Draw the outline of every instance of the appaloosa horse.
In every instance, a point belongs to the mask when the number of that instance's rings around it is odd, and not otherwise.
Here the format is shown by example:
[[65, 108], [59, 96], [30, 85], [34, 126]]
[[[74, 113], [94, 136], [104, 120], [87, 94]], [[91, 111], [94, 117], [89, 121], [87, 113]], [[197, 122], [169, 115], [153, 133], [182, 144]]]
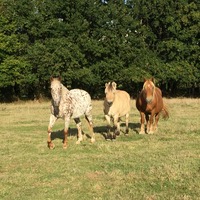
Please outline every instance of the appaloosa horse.
[[[126, 134], [128, 134], [129, 130], [128, 125], [129, 121], [130, 103], [130, 95], [125, 91], [121, 90], [117, 90], [117, 84], [114, 82], [110, 82], [105, 84], [105, 94], [106, 96], [104, 102], [104, 114], [107, 121], [108, 127], [107, 135], [106, 139], [116, 139], [116, 135], [119, 135], [120, 133], [120, 118], [124, 116], [125, 116], [126, 126]], [[114, 133], [112, 133], [110, 134], [111, 125], [111, 121], [113, 118], [114, 124]]]
[[69, 90], [61, 83], [61, 79], [59, 78], [51, 78], [51, 89], [52, 101], [51, 110], [50, 121], [48, 127], [48, 138], [47, 143], [49, 148], [52, 149], [56, 146], [52, 143], [51, 136], [52, 128], [55, 122], [58, 118], [63, 118], [65, 122], [64, 133], [63, 148], [67, 148], [67, 141], [68, 129], [70, 121], [72, 117], [76, 123], [78, 131], [78, 139], [76, 143], [79, 144], [83, 139], [81, 125], [80, 117], [84, 114], [89, 126], [91, 134], [91, 142], [95, 142], [95, 135], [93, 131], [93, 127], [91, 111], [92, 109], [91, 98], [89, 94], [85, 91], [80, 89], [75, 89]]
[[[162, 113], [164, 118], [168, 118], [169, 116], [168, 110], [167, 109], [163, 102], [162, 94], [161, 90], [157, 87], [155, 86], [153, 77], [150, 79], [145, 79], [144, 82], [142, 91], [139, 94], [136, 100], [136, 106], [139, 112], [140, 112], [141, 120], [141, 128], [139, 133], [142, 134], [146, 133], [145, 132], [145, 117], [146, 119], [147, 124], [147, 128], [146, 132], [149, 134], [153, 134], [157, 127], [159, 119], [160, 113]], [[155, 119], [155, 124], [154, 121], [154, 117]]]

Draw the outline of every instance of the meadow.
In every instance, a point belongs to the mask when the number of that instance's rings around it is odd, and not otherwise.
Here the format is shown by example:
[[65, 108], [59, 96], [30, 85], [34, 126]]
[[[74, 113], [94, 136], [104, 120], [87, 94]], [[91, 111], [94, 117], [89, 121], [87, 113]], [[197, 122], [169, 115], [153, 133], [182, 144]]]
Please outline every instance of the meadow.
[[92, 144], [87, 136], [88, 128], [85, 119], [82, 119], [83, 130], [85, 134], [85, 140], [79, 145], [75, 145], [77, 131], [74, 121], [71, 119], [68, 141], [68, 149], [62, 149], [63, 130], [64, 124], [63, 120], [58, 120], [53, 129], [52, 138], [55, 145], [55, 149], [50, 151], [47, 147], [47, 128], [49, 120], [50, 108], [50, 102], [20, 102], [9, 104], [0, 104], [0, 187], [0, 199], [5, 200], [58, 200], [66, 199], [75, 200], [131, 200], [158, 200], [162, 199], [179, 200], [192, 200], [200, 199], [200, 99], [175, 99], [165, 99], [169, 109], [170, 117], [168, 120], [159, 119], [158, 130], [154, 135], [139, 135], [140, 121], [139, 113], [135, 107], [135, 99], [131, 103], [132, 107], [131, 112], [128, 136], [124, 135], [125, 126], [122, 118], [121, 135], [114, 141], [106, 141], [104, 137], [106, 130], [106, 122], [103, 115], [103, 101], [93, 101], [93, 110], [94, 128], [96, 136], [96, 142]]

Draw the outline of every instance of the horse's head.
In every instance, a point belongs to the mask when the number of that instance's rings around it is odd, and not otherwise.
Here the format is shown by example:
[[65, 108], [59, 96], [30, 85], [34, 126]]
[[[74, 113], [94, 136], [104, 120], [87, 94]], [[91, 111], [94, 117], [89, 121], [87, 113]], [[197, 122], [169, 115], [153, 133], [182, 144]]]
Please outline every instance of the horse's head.
[[107, 103], [108, 101], [109, 106], [110, 105], [114, 102], [116, 90], [117, 84], [115, 82], [109, 83], [111, 82], [105, 84], [105, 90], [106, 98], [105, 96]]
[[143, 95], [145, 96], [143, 96], [147, 103], [151, 103], [154, 97], [155, 88], [154, 79], [152, 78], [150, 79], [145, 79], [143, 87]]
[[51, 77], [50, 82], [51, 80], [51, 87], [50, 85], [51, 89], [51, 97], [52, 95], [53, 102], [55, 106], [59, 106], [61, 98], [62, 89], [61, 78], [59, 77], [60, 78], [55, 78]]

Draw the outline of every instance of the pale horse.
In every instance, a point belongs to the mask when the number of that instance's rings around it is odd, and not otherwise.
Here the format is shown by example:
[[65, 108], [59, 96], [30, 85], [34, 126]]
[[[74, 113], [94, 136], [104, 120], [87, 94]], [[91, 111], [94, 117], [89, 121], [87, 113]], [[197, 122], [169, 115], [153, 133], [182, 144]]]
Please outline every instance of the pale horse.
[[67, 148], [67, 141], [68, 129], [71, 117], [75, 121], [78, 131], [78, 138], [76, 143], [79, 144], [83, 139], [81, 124], [80, 117], [84, 115], [86, 119], [87, 123], [88, 122], [91, 135], [91, 143], [95, 142], [95, 135], [93, 129], [92, 115], [91, 113], [92, 107], [91, 98], [89, 94], [85, 91], [80, 89], [76, 89], [68, 90], [61, 82], [61, 78], [52, 78], [51, 76], [51, 91], [52, 99], [51, 112], [50, 119], [48, 127], [48, 138], [47, 143], [49, 148], [52, 149], [55, 147], [51, 139], [51, 136], [52, 128], [57, 119], [60, 118], [64, 119], [65, 124], [64, 129], [64, 133], [63, 148]]
[[[114, 82], [110, 82], [105, 84], [105, 96], [106, 94], [104, 101], [104, 114], [107, 121], [107, 127], [108, 127], [106, 139], [116, 139], [116, 135], [119, 135], [120, 133], [120, 118], [124, 116], [125, 116], [126, 130], [126, 134], [128, 134], [129, 130], [128, 125], [129, 121], [130, 105], [130, 95], [125, 91], [121, 90], [117, 90], [117, 84]], [[114, 131], [110, 132], [111, 126], [111, 122], [113, 119], [114, 127]]]

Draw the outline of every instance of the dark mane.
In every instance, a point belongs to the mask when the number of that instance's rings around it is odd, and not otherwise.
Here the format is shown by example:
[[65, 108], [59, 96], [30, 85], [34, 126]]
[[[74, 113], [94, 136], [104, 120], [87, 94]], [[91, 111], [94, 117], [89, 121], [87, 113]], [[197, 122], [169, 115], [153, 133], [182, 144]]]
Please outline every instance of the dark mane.
[[107, 88], [110, 92], [111, 90], [112, 92], [113, 88], [112, 82], [109, 82], [109, 84]]

